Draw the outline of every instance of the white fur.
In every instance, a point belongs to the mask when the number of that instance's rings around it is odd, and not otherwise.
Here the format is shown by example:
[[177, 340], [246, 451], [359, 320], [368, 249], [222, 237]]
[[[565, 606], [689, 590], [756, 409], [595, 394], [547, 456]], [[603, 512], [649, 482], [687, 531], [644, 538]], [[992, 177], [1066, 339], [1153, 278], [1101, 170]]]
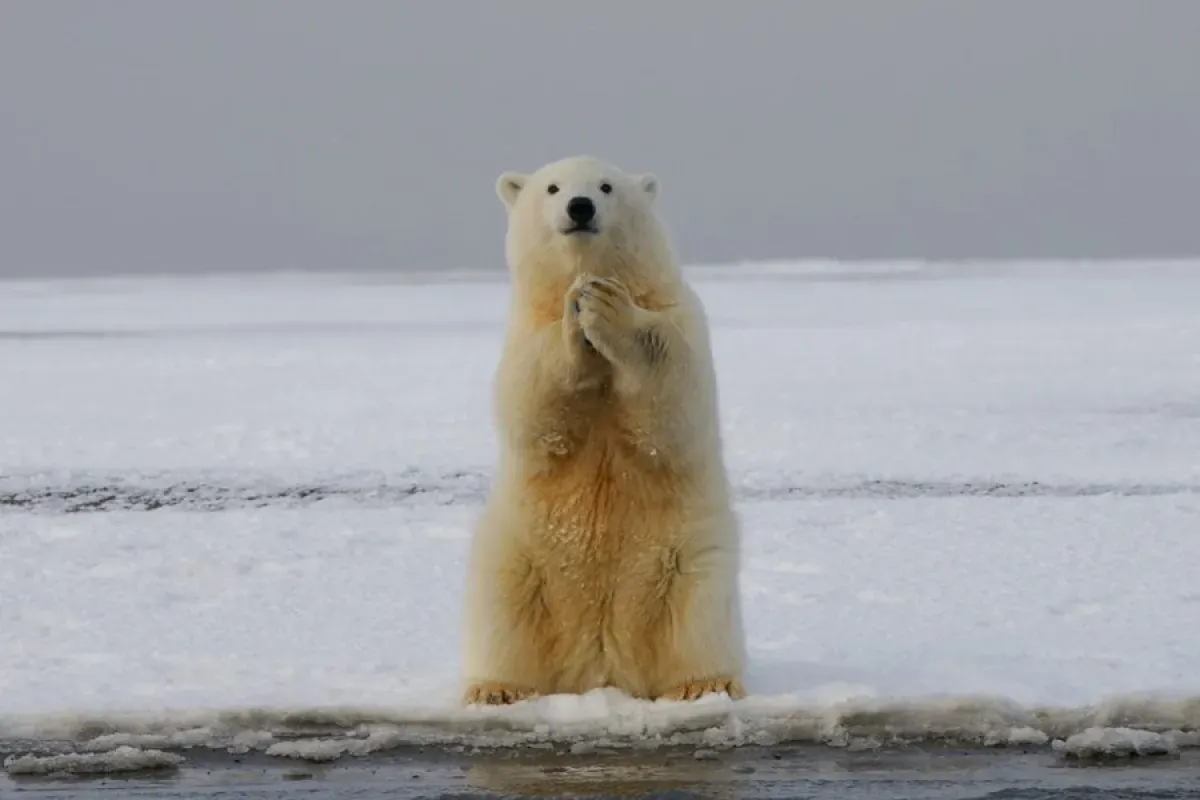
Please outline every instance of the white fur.
[[[629, 175], [592, 157], [577, 157], [552, 163], [532, 174], [504, 173], [495, 187], [510, 216], [505, 251], [514, 286], [506, 342], [495, 380], [495, 407], [501, 450], [494, 486], [473, 539], [466, 594], [463, 666], [467, 702], [509, 703], [531, 695], [614, 686], [641, 697], [693, 698], [710, 692], [743, 693], [744, 646], [737, 584], [740, 541], [723, 462], [715, 376], [704, 308], [679, 269], [664, 230], [653, 211], [660, 184], [653, 175]], [[586, 197], [596, 205], [595, 233], [571, 233], [566, 208], [572, 197]]]

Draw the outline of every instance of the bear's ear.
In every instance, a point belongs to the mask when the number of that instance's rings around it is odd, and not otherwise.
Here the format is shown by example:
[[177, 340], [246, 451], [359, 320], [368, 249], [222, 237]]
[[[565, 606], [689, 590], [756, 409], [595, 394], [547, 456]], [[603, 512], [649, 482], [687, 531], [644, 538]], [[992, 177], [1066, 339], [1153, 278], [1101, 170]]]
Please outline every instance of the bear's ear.
[[496, 190], [498, 195], [506, 207], [511, 208], [527, 182], [528, 176], [524, 174], [513, 172], [505, 172], [497, 179]]
[[643, 192], [646, 193], [651, 201], [655, 200], [659, 193], [660, 186], [659, 179], [653, 174], [644, 174], [636, 177], [636, 182]]

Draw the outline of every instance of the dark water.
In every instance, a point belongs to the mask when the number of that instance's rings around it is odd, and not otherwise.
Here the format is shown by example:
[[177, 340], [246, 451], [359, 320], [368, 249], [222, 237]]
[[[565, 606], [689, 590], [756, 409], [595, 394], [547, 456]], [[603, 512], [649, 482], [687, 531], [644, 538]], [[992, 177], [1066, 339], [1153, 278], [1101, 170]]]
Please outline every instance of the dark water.
[[594, 753], [585, 756], [549, 753], [467, 754], [412, 750], [367, 758], [347, 758], [325, 765], [258, 756], [192, 755], [180, 769], [163, 773], [89, 778], [46, 777], [13, 779], [0, 777], [0, 796], [59, 798], [298, 798], [424, 798], [595, 797], [716, 798], [837, 798], [841, 800], [897, 800], [901, 798], [994, 798], [998, 800], [1154, 798], [1200, 798], [1200, 751], [1186, 750], [1180, 755], [1103, 764], [1066, 764], [1047, 749], [969, 750], [918, 748], [888, 751], [856, 752], [810, 747], [744, 748], [722, 752], [688, 750], [656, 754]]

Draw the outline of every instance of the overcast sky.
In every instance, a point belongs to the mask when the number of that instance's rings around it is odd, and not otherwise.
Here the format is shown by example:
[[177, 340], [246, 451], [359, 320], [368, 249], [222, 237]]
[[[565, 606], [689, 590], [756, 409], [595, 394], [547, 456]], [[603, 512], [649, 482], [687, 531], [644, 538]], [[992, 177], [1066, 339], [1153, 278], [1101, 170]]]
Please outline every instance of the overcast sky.
[[662, 208], [679, 251], [689, 263], [796, 257], [1044, 257], [1200, 255], [1200, 0], [590, 0], [107, 0], [100, 2], [5, 0], [0, 6], [0, 276], [266, 269], [502, 268], [504, 214], [493, 188], [496, 175], [578, 153], [598, 154], [631, 171], [655, 171], [663, 181]]

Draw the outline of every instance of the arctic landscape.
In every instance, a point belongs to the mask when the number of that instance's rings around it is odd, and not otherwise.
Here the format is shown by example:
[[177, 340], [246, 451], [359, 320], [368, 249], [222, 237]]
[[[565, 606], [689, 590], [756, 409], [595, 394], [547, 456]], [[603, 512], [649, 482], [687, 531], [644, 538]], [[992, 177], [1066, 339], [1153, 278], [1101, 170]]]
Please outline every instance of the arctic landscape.
[[750, 659], [747, 699], [710, 697], [691, 704], [636, 702], [609, 691], [543, 698], [499, 710], [458, 707], [459, 627], [466, 552], [496, 454], [489, 393], [509, 301], [505, 273], [27, 281], [0, 283], [0, 753], [10, 775], [174, 765], [214, 751], [321, 762], [406, 748], [695, 749], [803, 743], [838, 748], [883, 748], [925, 742], [1040, 749], [1062, 756], [1175, 753], [1200, 741], [1200, 263], [801, 263], [690, 268], [711, 319], [726, 455], [743, 529], [742, 593]]

